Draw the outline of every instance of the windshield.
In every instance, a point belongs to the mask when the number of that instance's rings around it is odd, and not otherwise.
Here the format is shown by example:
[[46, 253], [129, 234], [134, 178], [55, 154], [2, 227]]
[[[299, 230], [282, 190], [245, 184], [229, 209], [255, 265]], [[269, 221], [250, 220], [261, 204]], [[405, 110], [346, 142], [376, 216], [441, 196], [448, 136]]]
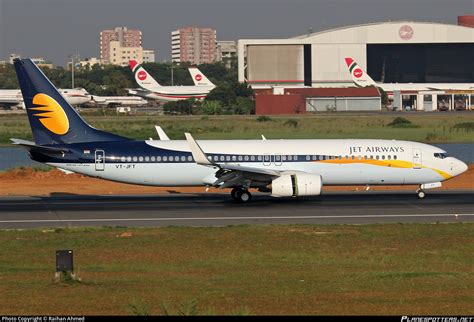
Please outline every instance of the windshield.
[[446, 153], [434, 153], [434, 156], [437, 158], [443, 159], [448, 157], [448, 154]]

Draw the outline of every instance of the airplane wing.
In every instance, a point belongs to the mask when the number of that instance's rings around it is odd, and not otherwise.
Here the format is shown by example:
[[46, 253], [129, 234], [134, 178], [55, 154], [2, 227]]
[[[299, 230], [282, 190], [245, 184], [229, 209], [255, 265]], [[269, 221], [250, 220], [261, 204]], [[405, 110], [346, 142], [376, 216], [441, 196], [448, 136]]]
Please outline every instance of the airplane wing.
[[282, 172], [274, 170], [242, 166], [236, 163], [215, 163], [211, 158], [206, 155], [190, 133], [185, 133], [185, 136], [191, 150], [191, 152], [196, 163], [200, 165], [207, 166], [219, 169], [215, 174], [217, 180], [212, 183], [213, 186], [223, 188], [238, 186], [247, 186], [247, 189], [251, 181], [270, 182], [275, 178], [280, 176]]

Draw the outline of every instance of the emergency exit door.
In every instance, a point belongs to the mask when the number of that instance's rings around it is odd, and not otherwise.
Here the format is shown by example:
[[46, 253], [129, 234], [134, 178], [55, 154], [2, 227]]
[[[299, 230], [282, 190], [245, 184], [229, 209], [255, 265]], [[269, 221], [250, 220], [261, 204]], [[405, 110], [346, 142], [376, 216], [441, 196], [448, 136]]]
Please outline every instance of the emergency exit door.
[[422, 158], [421, 149], [415, 148], [413, 150], [413, 168], [416, 169], [421, 169], [422, 167]]

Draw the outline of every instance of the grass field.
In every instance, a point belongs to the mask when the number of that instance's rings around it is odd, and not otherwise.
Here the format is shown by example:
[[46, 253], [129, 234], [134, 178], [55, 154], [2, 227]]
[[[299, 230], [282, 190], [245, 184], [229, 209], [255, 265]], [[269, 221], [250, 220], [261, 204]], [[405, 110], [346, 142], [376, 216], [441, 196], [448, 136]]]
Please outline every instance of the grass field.
[[[97, 228], [42, 230], [14, 230], [0, 231], [0, 312], [5, 315], [136, 314], [162, 314], [166, 313], [177, 314], [181, 310], [188, 314], [202, 314], [377, 315], [474, 315], [474, 224], [452, 224], [408, 224], [316, 226], [308, 225], [269, 225], [198, 228], [173, 227], [149, 229]], [[75, 267], [82, 281], [53, 283], [56, 249], [73, 249], [75, 254]]]
[[[184, 132], [190, 132], [198, 139], [260, 139], [262, 133], [268, 138], [278, 139], [283, 138], [293, 139], [300, 138], [370, 138], [411, 140], [423, 142], [474, 142], [474, 113], [465, 113], [341, 113], [331, 113], [278, 117], [272, 116], [268, 121], [261, 121], [265, 118], [254, 116], [156, 116], [150, 115], [114, 116], [84, 115], [85, 119], [96, 128], [137, 139], [158, 138], [153, 125], [161, 125], [172, 139], [184, 139]], [[0, 145], [9, 145], [9, 137], [28, 139], [32, 138], [26, 115], [1, 115], [0, 120]], [[412, 124], [406, 127], [392, 127], [388, 125], [398, 116], [408, 119]]]

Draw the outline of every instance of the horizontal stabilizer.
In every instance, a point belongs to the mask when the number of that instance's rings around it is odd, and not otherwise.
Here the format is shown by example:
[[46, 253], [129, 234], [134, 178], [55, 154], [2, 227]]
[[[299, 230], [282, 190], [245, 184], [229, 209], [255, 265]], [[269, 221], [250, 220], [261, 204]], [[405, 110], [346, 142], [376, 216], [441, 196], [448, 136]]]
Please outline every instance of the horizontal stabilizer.
[[62, 148], [47, 146], [37, 145], [37, 144], [31, 141], [23, 140], [21, 139], [11, 138], [12, 144], [21, 146], [22, 147], [29, 149], [41, 150], [47, 152], [58, 153], [62, 153], [67, 152], [70, 150], [66, 148]]

